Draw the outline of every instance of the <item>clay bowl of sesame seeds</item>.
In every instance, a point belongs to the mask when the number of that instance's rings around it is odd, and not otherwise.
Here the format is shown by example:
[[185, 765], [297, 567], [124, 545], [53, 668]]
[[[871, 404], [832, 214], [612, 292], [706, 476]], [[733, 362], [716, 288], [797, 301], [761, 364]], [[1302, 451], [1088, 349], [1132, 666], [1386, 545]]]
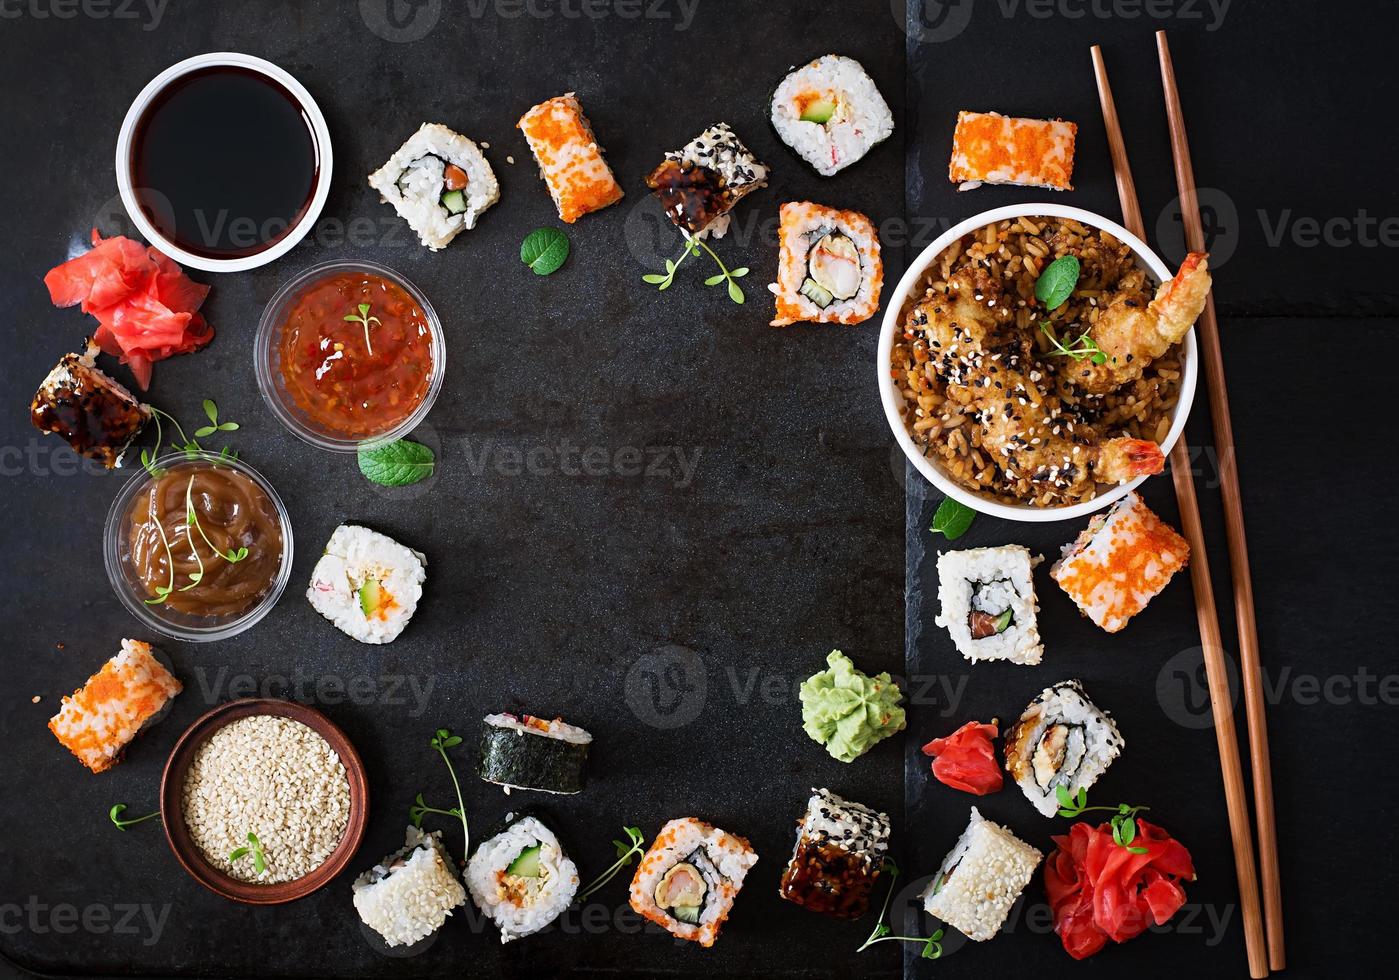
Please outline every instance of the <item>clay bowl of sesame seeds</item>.
[[299, 899], [323, 887], [347, 866], [360, 845], [368, 816], [369, 796], [363, 762], [343, 731], [315, 708], [277, 699], [242, 699], [217, 706], [196, 720], [178, 740], [163, 772], [160, 794], [162, 819], [169, 844], [182, 866], [197, 882], [226, 899], [253, 905], [281, 904]]
[[[1198, 379], [1197, 346], [1188, 311], [1169, 318], [1185, 332], [1163, 352], [1108, 354], [1096, 345], [1098, 336], [1122, 337], [1122, 307], [1143, 311], [1160, 283], [1182, 280], [1146, 243], [1113, 221], [1082, 209], [1048, 203], [1027, 203], [988, 210], [947, 229], [914, 259], [887, 301], [876, 358], [877, 379], [886, 419], [904, 455], [942, 494], [984, 514], [1025, 523], [1080, 518], [1120, 500], [1161, 468], [1185, 426]], [[1040, 292], [1042, 278], [1061, 280], [1059, 297], [1053, 284]], [[1056, 278], [1045, 271], [1066, 261]], [[1107, 310], [1118, 302], [1110, 328]]]

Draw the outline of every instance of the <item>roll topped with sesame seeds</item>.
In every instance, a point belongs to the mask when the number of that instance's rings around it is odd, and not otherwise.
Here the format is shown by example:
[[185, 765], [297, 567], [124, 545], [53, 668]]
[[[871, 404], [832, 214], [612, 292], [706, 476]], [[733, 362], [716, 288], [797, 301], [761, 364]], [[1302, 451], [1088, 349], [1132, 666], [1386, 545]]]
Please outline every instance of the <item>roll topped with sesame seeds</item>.
[[743, 143], [726, 123], [721, 122], [711, 126], [680, 149], [667, 152], [664, 159], [647, 178], [646, 182], [661, 203], [668, 218], [688, 235], [698, 237], [710, 234], [719, 239], [728, 231], [730, 213], [740, 200], [766, 184], [768, 169]]
[[959, 930], [975, 942], [993, 938], [999, 931], [1009, 911], [1032, 876], [1043, 855], [1039, 850], [1020, 840], [1008, 829], [985, 818], [972, 806], [968, 826], [943, 862], [924, 896], [924, 908], [928, 913]]

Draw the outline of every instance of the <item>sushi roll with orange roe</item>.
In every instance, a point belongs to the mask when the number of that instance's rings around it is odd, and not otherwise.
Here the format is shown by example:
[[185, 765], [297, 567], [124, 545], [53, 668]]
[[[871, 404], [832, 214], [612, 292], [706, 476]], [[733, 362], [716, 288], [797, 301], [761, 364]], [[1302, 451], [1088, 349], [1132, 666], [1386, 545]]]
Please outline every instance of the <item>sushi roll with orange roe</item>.
[[71, 696], [64, 697], [59, 711], [47, 725], [58, 740], [93, 773], [105, 771], [117, 763], [124, 749], [143, 729], [159, 720], [167, 712], [171, 700], [182, 691], [182, 685], [156, 657], [147, 643], [124, 638], [120, 651]]
[[666, 929], [677, 938], [709, 947], [714, 944], [749, 871], [759, 859], [748, 841], [691, 816], [670, 820], [661, 830], [640, 863], [630, 886], [630, 905], [636, 912]]
[[883, 277], [879, 240], [870, 219], [857, 211], [840, 210], [809, 202], [788, 202], [781, 206], [779, 280], [768, 287], [776, 298], [776, 315], [770, 325], [780, 327], [800, 321], [857, 324], [869, 319], [878, 309]]
[[572, 223], [587, 214], [609, 206], [623, 198], [623, 192], [604, 158], [587, 117], [574, 93], [570, 92], [532, 107], [518, 122], [518, 127], [524, 133], [562, 221]]

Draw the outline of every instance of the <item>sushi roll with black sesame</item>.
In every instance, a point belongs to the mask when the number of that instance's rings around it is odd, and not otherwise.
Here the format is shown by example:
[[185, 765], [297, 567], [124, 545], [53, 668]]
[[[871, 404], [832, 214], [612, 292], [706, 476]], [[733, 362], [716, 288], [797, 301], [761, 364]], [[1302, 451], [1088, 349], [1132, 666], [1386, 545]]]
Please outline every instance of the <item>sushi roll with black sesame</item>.
[[668, 218], [687, 235], [697, 237], [711, 234], [721, 239], [728, 230], [730, 213], [740, 200], [766, 184], [768, 169], [743, 143], [726, 123], [720, 122], [710, 127], [680, 149], [667, 152], [664, 159], [646, 179], [647, 185], [660, 201]]
[[525, 789], [558, 794], [575, 794], [581, 792], [586, 782], [586, 763], [592, 736], [586, 730], [566, 723], [560, 718], [547, 720], [531, 716], [500, 713], [486, 717], [481, 746], [479, 775], [484, 780], [504, 787], [508, 793], [511, 789]]
[[580, 882], [577, 867], [565, 852], [555, 833], [536, 816], [521, 815], [511, 818], [504, 829], [481, 844], [469, 861], [465, 877], [472, 899], [500, 928], [502, 943], [534, 934], [554, 921], [572, 902]]
[[793, 854], [781, 878], [779, 891], [780, 897], [811, 910], [840, 918], [857, 919], [868, 910], [870, 896], [883, 867], [891, 825], [887, 815], [857, 803], [845, 800], [824, 788], [813, 789], [804, 815], [798, 824], [798, 834]]
[[790, 72], [777, 87], [770, 102], [771, 121], [780, 138], [823, 176], [831, 176], [861, 159], [877, 144], [890, 136], [894, 128], [893, 117], [885, 100], [859, 62], [845, 56], [828, 54]]
[[1053, 817], [1059, 808], [1058, 791], [1061, 787], [1071, 796], [1091, 787], [1120, 753], [1124, 742], [1111, 718], [1092, 703], [1077, 680], [1068, 680], [1045, 689], [1026, 709], [1006, 734], [1005, 743], [1006, 768], [1026, 796], [1044, 816]]
[[97, 346], [89, 341], [83, 352], [65, 354], [42, 382], [31, 403], [31, 421], [43, 433], [60, 435], [78, 454], [99, 461], [108, 469], [119, 467], [125, 451], [154, 415], [152, 409], [139, 401], [123, 386], [96, 367]]

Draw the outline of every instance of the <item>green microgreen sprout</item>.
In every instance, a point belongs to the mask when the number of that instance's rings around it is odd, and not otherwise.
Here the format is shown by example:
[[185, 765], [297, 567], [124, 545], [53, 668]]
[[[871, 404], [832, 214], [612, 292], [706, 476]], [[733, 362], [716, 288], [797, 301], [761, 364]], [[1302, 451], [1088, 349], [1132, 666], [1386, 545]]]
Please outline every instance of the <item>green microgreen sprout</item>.
[[127, 805], [123, 803], [116, 803], [109, 809], [109, 818], [118, 830], [124, 831], [129, 827], [158, 817], [162, 814], [159, 810], [135, 819], [123, 819], [121, 815], [127, 809]]
[[746, 266], [729, 270], [712, 248], [701, 239], [685, 234], [685, 249], [677, 260], [665, 259], [666, 274], [648, 274], [642, 277], [643, 281], [657, 286], [659, 290], [665, 290], [673, 284], [676, 271], [687, 256], [698, 256], [701, 248], [711, 256], [720, 270], [718, 274], [708, 277], [705, 281], [705, 285], [712, 286], [726, 281], [729, 298], [736, 304], [744, 303], [745, 297], [736, 280], [749, 274], [750, 270]]
[[196, 438], [204, 438], [220, 431], [236, 431], [241, 427], [235, 422], [219, 422], [217, 404], [209, 399], [204, 399], [202, 405], [210, 424], [202, 427], [195, 431]]
[[623, 826], [628, 841], [612, 840], [618, 859], [593, 882], [578, 894], [576, 901], [582, 901], [612, 880], [622, 868], [630, 865], [633, 858], [643, 853], [645, 844], [645, 837], [637, 827]]
[[259, 876], [264, 874], [267, 867], [265, 855], [262, 845], [256, 834], [250, 831], [247, 836], [248, 845], [237, 848], [229, 854], [228, 859], [230, 863], [235, 863], [251, 853], [253, 859], [254, 871]]
[[1109, 821], [1114, 842], [1134, 854], [1148, 854], [1148, 848], [1132, 845], [1137, 835], [1136, 815], [1150, 808], [1145, 806], [1134, 806], [1124, 803], [1113, 806], [1087, 806], [1087, 789], [1081, 789], [1073, 797], [1063, 785], [1056, 787], [1056, 798], [1059, 804], [1058, 816], [1075, 818], [1086, 812], [1109, 812], [1114, 814]]
[[884, 922], [894, 891], [897, 878], [900, 872], [894, 861], [886, 858], [883, 869], [889, 876], [889, 887], [875, 927], [868, 938], [855, 952], [862, 952], [878, 942], [891, 941], [922, 944], [921, 958], [935, 960], [941, 957], [942, 953], [941, 941], [944, 935], [944, 930], [940, 928], [927, 937], [902, 936], [892, 935], [892, 929]]
[[462, 825], [464, 838], [463, 862], [470, 851], [470, 836], [462, 792], [458, 778], [447, 751], [461, 744], [463, 740], [460, 736], [454, 735], [447, 728], [438, 728], [430, 741], [430, 746], [440, 754], [447, 767], [453, 783], [458, 802], [457, 808], [445, 809], [433, 807], [425, 803], [423, 794], [418, 794], [414, 805], [410, 806], [410, 818], [416, 827], [421, 827], [422, 817], [428, 813], [459, 817]]
[[372, 356], [373, 352], [370, 334], [370, 323], [382, 325], [378, 317], [370, 315], [371, 304], [362, 303], [358, 305], [358, 314], [353, 313], [343, 316], [344, 321], [356, 322], [362, 324], [368, 353]]
[[[189, 459], [195, 458], [204, 450], [197, 440], [187, 436], [177, 419], [162, 410], [152, 407], [151, 411], [156, 427], [156, 443], [151, 449], [142, 449], [140, 456], [141, 465], [151, 477], [157, 479], [164, 475], [165, 469], [154, 465], [156, 459], [160, 454], [163, 443], [163, 433], [162, 418], [169, 421], [174, 427], [179, 437], [178, 441], [171, 441], [171, 448], [182, 453]], [[236, 431], [241, 427], [235, 422], [219, 422], [217, 406], [212, 400], [204, 399], [203, 404], [206, 415], [210, 421], [210, 425], [199, 428], [195, 434], [199, 439], [220, 431]], [[236, 459], [238, 454], [225, 447], [219, 453], [220, 460]]]
[[1106, 364], [1108, 357], [1086, 331], [1067, 346], [1057, 337], [1049, 324], [1042, 322], [1039, 327], [1049, 339], [1054, 349], [1047, 356], [1068, 356], [1077, 362], [1089, 358], [1094, 365]]

